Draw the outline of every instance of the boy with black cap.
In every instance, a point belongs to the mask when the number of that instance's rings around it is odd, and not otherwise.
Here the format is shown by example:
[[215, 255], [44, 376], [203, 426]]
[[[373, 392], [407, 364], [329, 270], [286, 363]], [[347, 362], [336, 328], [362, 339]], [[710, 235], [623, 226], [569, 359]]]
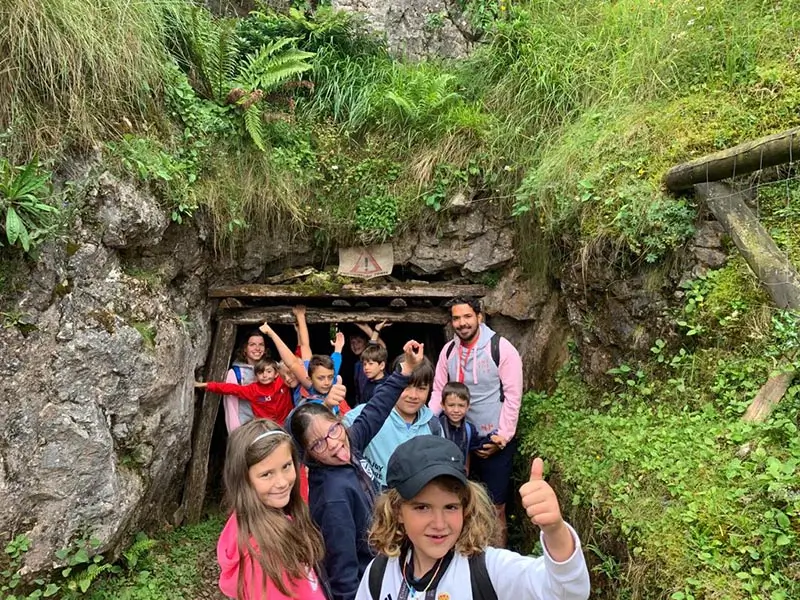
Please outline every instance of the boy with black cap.
[[543, 462], [538, 458], [533, 461], [530, 480], [520, 490], [522, 505], [533, 523], [540, 527], [544, 556], [535, 559], [489, 545], [498, 530], [494, 507], [480, 484], [467, 480], [462, 453], [453, 442], [437, 436], [420, 436], [401, 444], [389, 460], [387, 471], [388, 490], [378, 500], [369, 539], [379, 555], [370, 565], [361, 582], [355, 600], [413, 599], [502, 600], [529, 598], [540, 600], [587, 600], [590, 589], [589, 577], [577, 533], [563, 521], [555, 493], [543, 479]]

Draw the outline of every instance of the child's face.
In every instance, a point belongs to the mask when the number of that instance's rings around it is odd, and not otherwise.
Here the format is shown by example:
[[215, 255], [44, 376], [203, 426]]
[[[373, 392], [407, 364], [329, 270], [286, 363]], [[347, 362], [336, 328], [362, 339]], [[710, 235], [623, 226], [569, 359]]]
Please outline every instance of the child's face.
[[294, 485], [297, 476], [292, 457], [290, 442], [283, 442], [274, 451], [261, 461], [251, 466], [248, 472], [250, 484], [264, 505], [271, 508], [282, 509], [289, 503], [291, 491]]
[[360, 356], [364, 349], [366, 348], [367, 342], [363, 337], [359, 336], [351, 336], [349, 339], [349, 343], [351, 351], [357, 356]]
[[429, 386], [415, 387], [417, 386], [406, 386], [396, 404], [396, 408], [399, 414], [405, 418], [413, 418], [425, 403], [427, 399], [430, 388]]
[[385, 367], [385, 362], [379, 362], [368, 360], [363, 362], [362, 360], [363, 370], [368, 379], [372, 380], [384, 373]]
[[436, 561], [445, 556], [450, 549], [454, 547], [462, 531], [464, 518], [462, 503], [457, 494], [442, 487], [437, 482], [431, 482], [423, 488], [421, 492], [411, 500], [403, 503], [400, 508], [399, 522], [403, 524], [405, 532], [414, 548], [414, 556], [419, 559], [423, 572], [431, 568]]
[[445, 398], [442, 405], [442, 409], [450, 422], [456, 424], [460, 423], [466, 416], [469, 407], [469, 403], [454, 394], [448, 394]]
[[256, 378], [259, 383], [265, 385], [270, 384], [276, 380], [277, 374], [275, 368], [271, 367], [267, 367], [256, 374]]
[[289, 368], [283, 366], [279, 369], [279, 373], [283, 380], [289, 388], [294, 388], [298, 385], [298, 381], [296, 376], [292, 372]]
[[339, 422], [316, 414], [310, 422], [304, 435], [307, 442], [306, 449], [313, 458], [325, 465], [337, 466], [349, 464], [351, 459], [349, 441], [344, 426]]
[[333, 370], [318, 365], [310, 376], [313, 386], [316, 391], [321, 394], [327, 394], [330, 390], [333, 384]]

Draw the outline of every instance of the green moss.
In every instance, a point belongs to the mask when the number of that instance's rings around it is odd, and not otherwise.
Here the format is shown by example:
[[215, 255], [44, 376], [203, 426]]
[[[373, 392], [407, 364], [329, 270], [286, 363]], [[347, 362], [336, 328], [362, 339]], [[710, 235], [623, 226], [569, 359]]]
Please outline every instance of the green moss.
[[115, 313], [103, 308], [101, 309], [95, 309], [88, 312], [88, 316], [97, 322], [108, 333], [113, 335], [116, 331], [117, 322]]
[[154, 350], [156, 345], [157, 328], [156, 328], [155, 324], [146, 322], [132, 322], [130, 325], [139, 333], [143, 340], [146, 348], [150, 350]]

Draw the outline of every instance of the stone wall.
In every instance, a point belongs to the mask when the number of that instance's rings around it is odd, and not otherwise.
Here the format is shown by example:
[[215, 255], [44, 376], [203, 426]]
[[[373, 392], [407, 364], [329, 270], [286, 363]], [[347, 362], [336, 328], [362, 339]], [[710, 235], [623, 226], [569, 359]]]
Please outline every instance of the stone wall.
[[[89, 533], [102, 541], [102, 550], [113, 549], [128, 535], [150, 525], [170, 523], [180, 500], [181, 481], [189, 453], [195, 398], [192, 384], [195, 369], [204, 362], [209, 344], [210, 315], [202, 277], [205, 259], [195, 229], [172, 225], [153, 197], [103, 174], [91, 188], [83, 214], [96, 215], [96, 222], [78, 222], [68, 242], [62, 240], [47, 245], [29, 274], [29, 283], [17, 306], [25, 326], [0, 328], [0, 498], [0, 530], [6, 535], [24, 533], [32, 540], [32, 551], [26, 555], [27, 569], [36, 570], [52, 565], [54, 551]], [[151, 271], [137, 261], [147, 253], [160, 255]]]

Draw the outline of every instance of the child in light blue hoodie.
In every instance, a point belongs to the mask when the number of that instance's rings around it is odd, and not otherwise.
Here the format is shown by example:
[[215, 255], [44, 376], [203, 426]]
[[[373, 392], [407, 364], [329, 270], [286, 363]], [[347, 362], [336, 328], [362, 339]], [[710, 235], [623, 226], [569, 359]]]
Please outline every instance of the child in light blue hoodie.
[[[386, 488], [386, 468], [389, 458], [398, 446], [411, 438], [423, 435], [442, 436], [442, 429], [438, 419], [426, 405], [433, 380], [433, 366], [427, 358], [413, 370], [407, 385], [400, 396], [394, 408], [378, 433], [366, 448], [363, 454], [362, 466], [382, 488]], [[361, 412], [363, 405], [354, 407], [344, 418], [343, 422], [349, 426]]]

